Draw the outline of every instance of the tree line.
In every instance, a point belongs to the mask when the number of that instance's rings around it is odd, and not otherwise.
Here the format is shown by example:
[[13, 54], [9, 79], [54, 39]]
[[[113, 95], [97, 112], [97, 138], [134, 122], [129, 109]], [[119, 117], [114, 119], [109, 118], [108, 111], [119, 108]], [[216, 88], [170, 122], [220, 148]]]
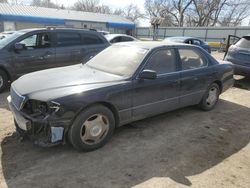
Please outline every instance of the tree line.
[[[161, 21], [161, 26], [174, 26], [178, 27], [187, 26], [236, 26], [241, 25], [243, 20], [250, 16], [250, 0], [145, 0], [144, 5], [145, 13], [142, 12], [137, 5], [131, 4], [123, 8], [113, 10], [112, 8], [106, 5], [101, 4], [100, 0], [79, 0], [74, 3], [71, 7], [65, 7], [62, 5], [54, 3], [50, 0], [28, 0], [30, 5], [35, 6], [53, 8], [62, 9], [66, 9], [89, 12], [120, 15], [125, 17], [130, 20], [136, 23], [141, 19], [148, 19], [159, 18]], [[25, 2], [25, 0], [0, 0], [0, 2], [18, 4]]]

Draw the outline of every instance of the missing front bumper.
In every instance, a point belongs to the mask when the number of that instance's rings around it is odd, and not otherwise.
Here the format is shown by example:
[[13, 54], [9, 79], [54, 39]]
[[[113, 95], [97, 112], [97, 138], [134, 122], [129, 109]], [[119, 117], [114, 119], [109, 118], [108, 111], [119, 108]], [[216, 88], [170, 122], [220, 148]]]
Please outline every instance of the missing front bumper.
[[64, 142], [65, 135], [69, 125], [70, 121], [68, 120], [55, 119], [51, 120], [45, 119], [36, 119], [29, 116], [17, 110], [11, 102], [11, 98], [8, 97], [8, 101], [9, 107], [13, 114], [15, 121], [15, 125], [19, 134], [21, 131], [21, 135], [26, 135], [36, 144], [43, 147], [48, 147], [56, 145]]

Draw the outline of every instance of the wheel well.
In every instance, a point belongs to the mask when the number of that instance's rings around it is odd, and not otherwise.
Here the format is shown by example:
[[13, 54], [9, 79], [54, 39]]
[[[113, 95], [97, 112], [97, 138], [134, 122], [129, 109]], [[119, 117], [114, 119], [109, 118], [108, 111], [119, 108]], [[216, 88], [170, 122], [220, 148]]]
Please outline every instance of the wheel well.
[[220, 91], [221, 94], [223, 88], [222, 87], [222, 82], [218, 80], [217, 80], [212, 83], [216, 83], [219, 87]]
[[114, 115], [115, 119], [115, 124], [117, 128], [119, 125], [119, 121], [120, 121], [118, 112], [116, 108], [116, 107], [111, 104], [107, 102], [101, 102], [98, 104], [101, 104], [105, 106], [111, 110]]
[[11, 81], [11, 77], [9, 73], [5, 68], [1, 67], [0, 66], [0, 70], [6, 73], [7, 77], [8, 77], [8, 81]]
[[102, 102], [99, 102], [93, 103], [87, 106], [83, 109], [81, 111], [89, 107], [96, 105], [102, 105], [106, 107], [110, 110], [112, 110], [110, 111], [114, 114], [115, 120], [115, 124], [117, 128], [119, 126], [119, 122], [120, 120], [118, 112], [115, 106], [110, 103], [101, 101]]

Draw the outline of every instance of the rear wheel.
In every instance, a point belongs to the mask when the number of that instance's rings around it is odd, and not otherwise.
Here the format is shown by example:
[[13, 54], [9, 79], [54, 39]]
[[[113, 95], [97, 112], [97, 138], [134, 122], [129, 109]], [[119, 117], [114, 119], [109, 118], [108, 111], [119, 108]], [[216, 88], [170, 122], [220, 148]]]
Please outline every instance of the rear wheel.
[[199, 107], [203, 110], [208, 111], [213, 109], [216, 105], [219, 99], [220, 90], [218, 84], [214, 83], [210, 85], [204, 95], [199, 105]]
[[6, 73], [4, 71], [0, 70], [0, 93], [5, 90], [6, 86], [7, 88], [8, 81], [8, 77]]
[[101, 105], [97, 105], [88, 108], [81, 113], [80, 113], [76, 119], [73, 123], [68, 133], [69, 140], [73, 146], [75, 148], [80, 151], [91, 151], [97, 149], [101, 147], [107, 143], [110, 138], [111, 138], [115, 128], [115, 121], [113, 113], [106, 107]]

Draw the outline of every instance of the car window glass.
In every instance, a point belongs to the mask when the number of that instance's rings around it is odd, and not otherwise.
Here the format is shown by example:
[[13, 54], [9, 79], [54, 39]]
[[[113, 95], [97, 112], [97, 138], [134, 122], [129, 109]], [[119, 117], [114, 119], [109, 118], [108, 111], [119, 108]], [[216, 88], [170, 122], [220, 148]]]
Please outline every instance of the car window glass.
[[193, 39], [193, 44], [196, 45], [201, 45], [201, 42], [199, 40]]
[[83, 40], [84, 44], [88, 45], [97, 44], [103, 44], [104, 43], [102, 39], [101, 40], [98, 36], [92, 35], [83, 35]]
[[241, 38], [236, 44], [236, 46], [240, 47], [241, 48], [246, 48], [250, 49], [250, 39], [248, 38], [249, 39], [245, 38]]
[[188, 44], [192, 44], [192, 41], [190, 40], [186, 40], [185, 43]]
[[116, 43], [121, 42], [121, 37], [116, 37], [109, 42], [113, 43]]
[[133, 41], [133, 38], [123, 36], [122, 39], [122, 41], [125, 41], [123, 42], [128, 41]]
[[181, 60], [182, 66], [182, 70], [186, 70], [198, 68], [203, 67], [207, 65], [207, 61], [202, 57], [202, 55], [195, 50], [191, 49], [179, 49], [179, 52]]
[[80, 45], [81, 43], [81, 37], [79, 33], [71, 32], [60, 32], [58, 33], [57, 34], [57, 46], [69, 46]]
[[18, 43], [20, 43], [24, 45], [24, 49], [29, 50], [35, 49], [42, 48], [50, 47], [51, 45], [50, 38], [48, 34], [46, 33], [38, 33], [40, 34], [36, 34], [29, 36]]
[[175, 59], [176, 59], [175, 55], [175, 51], [172, 49], [167, 49], [165, 50], [160, 50], [153, 54], [149, 59], [145, 68], [143, 69], [155, 70], [158, 75], [166, 73], [168, 73], [176, 71], [176, 63]]

